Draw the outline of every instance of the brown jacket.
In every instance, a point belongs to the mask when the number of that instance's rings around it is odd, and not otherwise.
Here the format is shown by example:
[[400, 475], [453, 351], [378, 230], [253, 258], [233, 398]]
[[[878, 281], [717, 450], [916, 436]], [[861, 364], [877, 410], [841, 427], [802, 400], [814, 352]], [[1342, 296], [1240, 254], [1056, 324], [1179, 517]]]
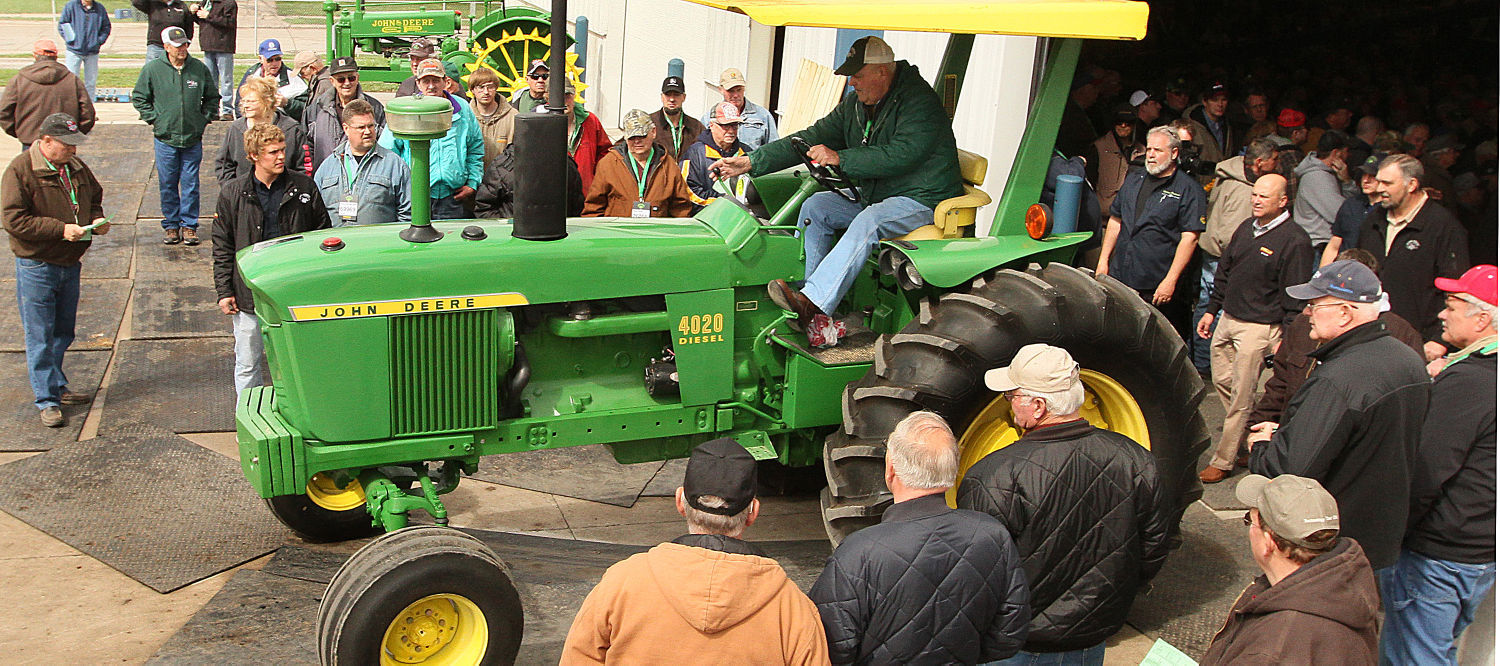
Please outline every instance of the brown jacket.
[[703, 123], [684, 112], [679, 114], [679, 123], [681, 130], [677, 136], [681, 139], [674, 148], [674, 133], [671, 125], [666, 117], [664, 108], [660, 108], [649, 116], [657, 131], [655, 144], [665, 150], [667, 155], [680, 162], [683, 155], [705, 129]]
[[[1319, 343], [1310, 338], [1310, 319], [1305, 312], [1296, 316], [1283, 330], [1280, 346], [1273, 359], [1272, 374], [1266, 384], [1264, 393], [1256, 403], [1246, 423], [1247, 428], [1264, 421], [1278, 422], [1288, 403], [1306, 381], [1313, 369], [1313, 359], [1307, 355], [1318, 347]], [[1420, 355], [1424, 354], [1422, 336], [1406, 320], [1391, 312], [1383, 312], [1378, 316], [1393, 337], [1410, 347]]]
[[[630, 158], [623, 144], [612, 149], [599, 161], [585, 201], [583, 217], [632, 217], [632, 205], [638, 200], [638, 184], [632, 168], [626, 161]], [[645, 174], [647, 186], [643, 197], [651, 206], [650, 216], [681, 218], [690, 216], [692, 211], [691, 193], [675, 161], [658, 150], [654, 150]]]
[[[1103, 219], [1107, 221], [1109, 208], [1120, 189], [1130, 168], [1131, 154], [1123, 154], [1112, 130], [1094, 141], [1093, 147], [1097, 172], [1096, 192], [1100, 205], [1100, 210], [1104, 212]], [[1132, 144], [1132, 149], [1136, 146]]]
[[826, 636], [816, 605], [792, 583], [776, 560], [754, 555], [726, 552], [676, 543], [665, 543], [611, 566], [583, 603], [566, 638], [560, 664], [668, 664], [672, 663], [801, 664], [829, 664]]
[[40, 138], [39, 129], [43, 120], [52, 113], [66, 113], [77, 121], [82, 132], [88, 134], [93, 128], [96, 118], [94, 106], [81, 80], [55, 59], [43, 58], [19, 71], [0, 96], [0, 129], [28, 145]]
[[1359, 544], [1351, 538], [1342, 538], [1333, 550], [1311, 561], [1272, 586], [1264, 575], [1257, 577], [1236, 601], [1224, 626], [1220, 629], [1200, 663], [1204, 666], [1218, 664], [1251, 665], [1377, 664], [1377, 612], [1380, 606], [1374, 573]]
[[481, 114], [477, 106], [471, 103], [471, 107], [479, 126], [484, 142], [485, 151], [483, 161], [486, 166], [505, 149], [506, 145], [512, 141], [516, 112], [515, 107], [502, 98], [497, 98], [497, 110], [489, 116]]
[[16, 257], [36, 260], [60, 266], [77, 265], [91, 244], [88, 240], [73, 242], [63, 240], [64, 225], [69, 223], [85, 225], [104, 215], [102, 204], [102, 187], [87, 166], [76, 157], [65, 165], [77, 190], [79, 213], [75, 218], [70, 199], [62, 185], [58, 170], [49, 164], [41, 154], [39, 145], [34, 145], [13, 159], [0, 178], [0, 216], [10, 237], [11, 250]]

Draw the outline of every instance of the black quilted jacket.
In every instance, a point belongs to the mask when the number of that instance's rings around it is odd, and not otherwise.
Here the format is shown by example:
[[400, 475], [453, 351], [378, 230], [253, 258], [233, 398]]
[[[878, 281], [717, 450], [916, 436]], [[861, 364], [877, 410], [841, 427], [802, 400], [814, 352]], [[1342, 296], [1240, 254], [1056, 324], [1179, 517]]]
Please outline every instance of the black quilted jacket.
[[1150, 453], [1125, 436], [1098, 429], [1080, 420], [1031, 430], [1017, 442], [984, 458], [968, 470], [958, 491], [958, 506], [994, 515], [1009, 529], [1021, 554], [1031, 593], [1033, 614], [1025, 650], [1032, 652], [1058, 652], [1088, 648], [1101, 642], [1121, 628], [1138, 589], [1159, 571], [1168, 553], [1166, 515], [1155, 463]]
[[822, 616], [832, 664], [974, 664], [1002, 659], [1016, 654], [1025, 638], [1030, 615], [1026, 583], [1016, 548], [1004, 528], [994, 520], [977, 512], [949, 509], [941, 493], [896, 504], [886, 511], [880, 524], [863, 529], [847, 538], [831, 557], [809, 594]]

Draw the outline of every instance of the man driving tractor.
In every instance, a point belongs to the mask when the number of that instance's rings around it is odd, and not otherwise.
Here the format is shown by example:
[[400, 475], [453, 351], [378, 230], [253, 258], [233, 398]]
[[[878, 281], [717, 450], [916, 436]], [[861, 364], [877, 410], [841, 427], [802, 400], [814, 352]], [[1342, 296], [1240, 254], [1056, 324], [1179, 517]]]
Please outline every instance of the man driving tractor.
[[[797, 315], [797, 323], [815, 346], [824, 346], [822, 330], [880, 239], [896, 238], [933, 222], [936, 204], [963, 193], [955, 137], [939, 97], [911, 63], [896, 60], [888, 43], [872, 35], [856, 41], [835, 73], [847, 76], [855, 92], [814, 125], [743, 156], [723, 158], [711, 166], [725, 180], [747, 172], [756, 177], [792, 166], [802, 159], [816, 171], [836, 166], [845, 178], [859, 180], [858, 188], [845, 181], [852, 193], [833, 191], [817, 193], [808, 198], [799, 211], [806, 257], [806, 279], [800, 291], [779, 278], [768, 284], [771, 299], [780, 307]], [[811, 146], [804, 158], [794, 146], [802, 141]]]

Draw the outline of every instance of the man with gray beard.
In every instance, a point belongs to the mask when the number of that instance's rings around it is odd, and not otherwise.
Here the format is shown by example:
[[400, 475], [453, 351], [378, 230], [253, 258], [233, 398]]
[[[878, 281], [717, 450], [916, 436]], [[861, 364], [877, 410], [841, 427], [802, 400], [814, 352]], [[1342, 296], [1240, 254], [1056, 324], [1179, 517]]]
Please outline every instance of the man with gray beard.
[[1111, 275], [1133, 289], [1165, 315], [1185, 341], [1191, 340], [1190, 319], [1194, 298], [1191, 288], [1194, 276], [1187, 276], [1187, 270], [1206, 220], [1206, 199], [1203, 189], [1194, 178], [1176, 167], [1182, 141], [1168, 127], [1157, 127], [1147, 133], [1144, 169], [1131, 170], [1111, 206], [1096, 270], [1098, 276]]

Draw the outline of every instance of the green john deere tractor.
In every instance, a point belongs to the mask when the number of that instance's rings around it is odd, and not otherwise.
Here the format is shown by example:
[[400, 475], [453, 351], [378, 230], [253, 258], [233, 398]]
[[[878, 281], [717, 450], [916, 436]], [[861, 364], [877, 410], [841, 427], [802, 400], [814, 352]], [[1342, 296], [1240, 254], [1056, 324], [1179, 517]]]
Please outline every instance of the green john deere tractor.
[[[1145, 30], [1146, 5], [1116, 0], [1010, 1], [976, 13], [974, 3], [944, 0], [873, 5], [855, 1], [700, 0], [770, 24], [954, 31], [936, 81], [943, 99], [956, 101], [975, 32], [1047, 36], [1028, 124], [989, 236], [972, 235], [975, 210], [986, 203], [983, 157], [961, 155], [967, 194], [937, 208], [933, 226], [881, 243], [841, 306], [857, 332], [834, 349], [811, 349], [766, 294], [769, 280], [803, 278], [802, 242], [795, 234], [797, 210], [831, 175], [809, 165], [756, 179], [762, 213], [723, 197], [691, 219], [562, 219], [564, 117], [555, 112], [518, 117], [516, 146], [528, 168], [513, 221], [426, 222], [426, 140], [443, 134], [447, 103], [408, 97], [387, 107], [393, 131], [414, 141], [414, 226], [399, 231], [387, 226], [344, 228], [266, 241], [239, 253], [239, 269], [255, 294], [274, 385], [245, 391], [235, 412], [243, 471], [280, 520], [308, 540], [344, 540], [387, 532], [356, 554], [335, 576], [319, 610], [319, 652], [324, 664], [505, 663], [515, 658], [521, 637], [521, 604], [502, 563], [478, 541], [448, 527], [442, 498], [486, 455], [604, 444], [621, 463], [684, 457], [697, 443], [727, 435], [759, 458], [791, 466], [822, 465], [828, 481], [821, 506], [832, 542], [878, 520], [891, 498], [883, 482], [884, 439], [898, 420], [916, 408], [942, 413], [961, 437], [962, 468], [1018, 438], [1005, 400], [985, 388], [981, 376], [1033, 341], [1066, 347], [1084, 366], [1085, 414], [1093, 423], [1127, 434], [1155, 454], [1175, 517], [1202, 493], [1194, 469], [1209, 437], [1197, 407], [1206, 392], [1181, 341], [1162, 317], [1122, 284], [1067, 265], [1086, 233], [1048, 234], [1049, 211], [1037, 203], [1082, 38], [1140, 38]], [[413, 509], [433, 515], [437, 526], [406, 526]]]

